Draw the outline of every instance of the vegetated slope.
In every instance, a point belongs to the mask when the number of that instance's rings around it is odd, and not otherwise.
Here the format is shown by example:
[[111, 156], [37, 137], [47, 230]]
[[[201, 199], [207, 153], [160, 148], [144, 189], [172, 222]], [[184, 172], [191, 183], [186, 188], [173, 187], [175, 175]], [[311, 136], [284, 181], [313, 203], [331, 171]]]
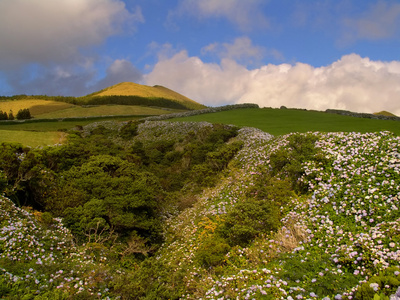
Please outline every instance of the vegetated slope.
[[163, 99], [176, 102], [190, 109], [200, 109], [206, 107], [198, 103], [193, 100], [165, 87], [156, 85], [152, 87], [131, 82], [123, 82], [86, 96], [85, 98], [89, 97], [90, 98], [107, 97], [116, 96], [123, 97], [132, 96], [140, 98], [157, 99]]
[[84, 117], [107, 116], [122, 116], [126, 115], [139, 116], [145, 117], [146, 116], [151, 116], [165, 114], [173, 112], [173, 110], [166, 110], [161, 108], [147, 107], [143, 106], [111, 105], [100, 105], [96, 106], [91, 106], [87, 107], [76, 106], [59, 111], [38, 115], [39, 118], [47, 118], [51, 119], [56, 118], [77, 118]]
[[100, 91], [90, 94], [90, 96], [130, 96], [134, 95], [138, 96], [151, 98], [155, 97], [160, 98], [166, 98], [176, 100], [180, 102], [194, 102], [194, 101], [182, 95], [167, 88], [157, 85], [152, 87], [131, 82], [123, 82], [118, 84], [111, 86]]
[[20, 99], [16, 100], [0, 101], [0, 110], [4, 112], [9, 113], [11, 110], [15, 116], [20, 109], [28, 109], [33, 117], [39, 116], [39, 115], [53, 112], [66, 109], [74, 106], [75, 105], [61, 102], [46, 100], [28, 98], [30, 99]]
[[382, 111], [374, 113], [375, 115], [379, 115], [392, 117], [396, 117], [396, 115], [394, 115], [394, 114], [387, 111]]
[[[0, 244], [1, 249], [0, 290], [4, 295], [21, 295], [21, 285], [25, 293], [66, 297], [80, 293], [83, 299], [106, 298], [145, 299], [329, 299], [372, 299], [392, 295], [400, 285], [400, 216], [398, 202], [400, 195], [400, 138], [388, 132], [374, 133], [317, 133], [290, 134], [276, 138], [255, 128], [241, 128], [235, 138], [231, 127], [213, 127], [207, 123], [146, 122], [142, 124], [129, 123], [122, 127], [112, 123], [93, 124], [80, 133], [92, 137], [89, 144], [77, 135], [67, 148], [50, 149], [38, 156], [31, 154], [10, 155], [8, 159], [24, 161], [19, 175], [33, 175], [28, 166], [41, 156], [54, 165], [57, 151], [64, 154], [63, 165], [58, 164], [58, 169], [73, 164], [61, 179], [61, 187], [55, 205], [65, 199], [74, 203], [87, 197], [87, 186], [95, 192], [107, 191], [104, 200], [112, 211], [119, 209], [118, 204], [125, 199], [118, 188], [112, 195], [104, 187], [122, 183], [132, 167], [135, 174], [145, 170], [168, 180], [160, 182], [165, 190], [177, 188], [182, 180], [170, 176], [182, 173], [177, 168], [208, 158], [191, 170], [193, 177], [185, 181], [179, 192], [191, 197], [163, 202], [159, 212], [162, 216], [164, 238], [160, 248], [151, 250], [143, 240], [143, 232], [127, 238], [127, 247], [104, 240], [110, 228], [100, 232], [104, 205], [97, 194], [80, 208], [66, 209], [70, 219], [77, 214], [76, 226], [70, 227], [76, 235], [78, 227], [90, 223], [88, 216], [94, 216], [92, 244], [82, 245], [65, 254], [73, 260], [47, 259], [55, 248], [41, 233], [44, 228], [55, 230], [51, 216], [36, 213], [35, 230], [24, 231], [24, 219], [12, 218], [17, 224], [9, 224], [10, 203], [4, 204], [6, 216], [1, 215], [2, 225]], [[121, 139], [131, 146], [129, 155], [124, 158], [119, 148], [112, 144], [105, 133], [117, 129]], [[55, 174], [42, 167], [34, 181], [38, 191], [49, 192], [39, 188]], [[27, 250], [31, 240], [41, 244], [42, 258]], [[87, 160], [93, 154], [82, 149], [93, 151], [97, 148], [103, 155]], [[130, 210], [121, 209], [125, 216], [117, 221], [128, 220]], [[218, 148], [207, 152], [204, 141]], [[2, 170], [12, 175], [16, 162], [11, 169]], [[140, 223], [145, 231], [151, 229], [145, 223]], [[75, 152], [82, 152], [82, 157], [73, 157]], [[233, 160], [222, 159], [234, 154]], [[26, 253], [29, 258], [18, 261]], [[114, 159], [108, 156], [115, 150]], [[128, 165], [120, 161], [126, 158]], [[101, 180], [89, 180], [93, 176]], [[87, 265], [83, 263], [89, 254]]]
[[294, 109], [250, 108], [230, 110], [213, 113], [194, 115], [193, 116], [176, 118], [171, 120], [182, 121], [195, 121], [216, 123], [233, 124], [241, 127], [245, 126], [258, 128], [274, 135], [280, 135], [295, 132], [322, 131], [320, 132], [367, 132], [390, 131], [400, 136], [400, 122], [393, 120], [384, 120], [364, 118], [334, 114], [317, 111], [310, 111]]

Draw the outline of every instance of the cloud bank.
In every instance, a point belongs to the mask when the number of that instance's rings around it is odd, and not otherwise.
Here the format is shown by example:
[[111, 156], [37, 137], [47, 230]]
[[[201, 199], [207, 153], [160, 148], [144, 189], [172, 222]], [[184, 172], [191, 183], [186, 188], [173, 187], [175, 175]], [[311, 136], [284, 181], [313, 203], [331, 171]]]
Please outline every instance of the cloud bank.
[[186, 51], [181, 51], [171, 57], [160, 60], [149, 74], [145, 75], [145, 83], [151, 85], [157, 84], [164, 85], [208, 106], [216, 106], [237, 103], [256, 103], [263, 107], [278, 107], [282, 106], [322, 110], [332, 108], [371, 113], [383, 110], [387, 110], [400, 116], [400, 62], [396, 61], [389, 62], [373, 61], [355, 54], [346, 55], [330, 65], [322, 67], [314, 67], [304, 63], [274, 65], [270, 64], [254, 69], [249, 69], [230, 58], [223, 58], [219, 64], [203, 62], [199, 57], [190, 57]]
[[[56, 90], [58, 95], [69, 89], [69, 93], [77, 94], [88, 91], [85, 87], [96, 76], [95, 65], [101, 58], [92, 50], [111, 36], [124, 32], [131, 32], [135, 30], [136, 24], [145, 22], [139, 6], [131, 13], [125, 7], [125, 3], [119, 0], [0, 0], [0, 70], [5, 73], [9, 83], [13, 89], [28, 93], [33, 93], [40, 89], [41, 93], [51, 93]], [[62, 81], [65, 87], [60, 87]]]

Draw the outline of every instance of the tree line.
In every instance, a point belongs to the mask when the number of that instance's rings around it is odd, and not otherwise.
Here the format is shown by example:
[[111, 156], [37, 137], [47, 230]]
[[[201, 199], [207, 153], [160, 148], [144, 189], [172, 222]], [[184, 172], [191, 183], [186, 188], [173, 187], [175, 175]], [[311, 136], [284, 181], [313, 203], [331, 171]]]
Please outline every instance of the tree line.
[[2, 112], [4, 111], [0, 110], [0, 120], [16, 120], [14, 119], [20, 120], [31, 119], [32, 117], [30, 112], [29, 109], [25, 108], [27, 109], [20, 109], [16, 115], [15, 117], [11, 109], [7, 115], [7, 112]]

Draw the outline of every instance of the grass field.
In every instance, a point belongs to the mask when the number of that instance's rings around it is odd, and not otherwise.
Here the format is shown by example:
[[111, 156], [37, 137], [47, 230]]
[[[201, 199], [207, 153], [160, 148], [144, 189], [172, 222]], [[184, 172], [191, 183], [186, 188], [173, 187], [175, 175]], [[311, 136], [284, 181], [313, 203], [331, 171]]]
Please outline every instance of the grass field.
[[274, 135], [281, 135], [293, 132], [305, 132], [309, 131], [332, 132], [367, 132], [390, 131], [400, 136], [400, 122], [396, 121], [359, 118], [321, 112], [286, 109], [278, 109], [264, 108], [262, 109], [250, 108], [248, 109], [240, 109], [220, 112], [173, 119], [171, 121], [205, 121], [215, 123], [231, 124], [243, 127], [245, 126], [258, 128]]
[[109, 120], [120, 121], [137, 120], [142, 118], [146, 116], [136, 115], [138, 116], [127, 116], [109, 117], [79, 118], [75, 119], [57, 120], [45, 120], [41, 121], [39, 120], [20, 122], [0, 122], [0, 133], [2, 130], [15, 131], [33, 131], [48, 132], [62, 130], [68, 130], [72, 129], [77, 126], [84, 126], [91, 123], [105, 121]]
[[[233, 124], [242, 127], [248, 126], [257, 128], [274, 135], [281, 135], [293, 132], [305, 132], [309, 131], [332, 132], [367, 132], [390, 131], [400, 136], [400, 122], [396, 121], [382, 120], [359, 118], [313, 111], [293, 110], [290, 109], [250, 108], [248, 109], [239, 109], [214, 113], [198, 115], [189, 117], [170, 119], [172, 121], [204, 121], [215, 123]], [[76, 119], [54, 120], [42, 120], [38, 119], [24, 122], [0, 122], [0, 142], [18, 142], [24, 145], [35, 147], [58, 143], [60, 139], [61, 132], [57, 132], [57, 130], [69, 130], [79, 125], [84, 126], [90, 123], [107, 120], [122, 121], [140, 119], [144, 117], [151, 112], [155, 115], [156, 109], [145, 107], [135, 110], [130, 111], [130, 107], [124, 106], [114, 105], [112, 106], [103, 106], [77, 109], [73, 108], [66, 109], [71, 111], [70, 117], [77, 117]], [[117, 117], [78, 118], [80, 112], [87, 111], [88, 115], [92, 116], [103, 111], [103, 109], [108, 109], [109, 114], [119, 113], [122, 115]], [[142, 114], [123, 116], [123, 113], [128, 111]], [[58, 112], [52, 112], [47, 115], [56, 118]], [[66, 117], [65, 113], [61, 117]]]
[[4, 101], [0, 101], [0, 110], [8, 114], [11, 110], [15, 116], [20, 109], [29, 109], [32, 116], [35, 117], [44, 114], [62, 110], [67, 109], [75, 105], [62, 102], [51, 101], [38, 99], [27, 99], [25, 100]]
[[62, 132], [38, 132], [26, 131], [4, 130], [0, 130], [0, 143], [5, 142], [14, 142], [19, 143], [25, 146], [36, 147], [41, 146], [54, 145], [62, 142], [66, 134]]
[[104, 116], [110, 116], [133, 115], [158, 115], [175, 112], [179, 112], [176, 110], [167, 110], [159, 108], [146, 107], [140, 106], [116, 105], [101, 105], [97, 106], [93, 106], [87, 107], [76, 106], [65, 109], [47, 113], [38, 115], [37, 118], [47, 119], [58, 118], [70, 118], [81, 117]]

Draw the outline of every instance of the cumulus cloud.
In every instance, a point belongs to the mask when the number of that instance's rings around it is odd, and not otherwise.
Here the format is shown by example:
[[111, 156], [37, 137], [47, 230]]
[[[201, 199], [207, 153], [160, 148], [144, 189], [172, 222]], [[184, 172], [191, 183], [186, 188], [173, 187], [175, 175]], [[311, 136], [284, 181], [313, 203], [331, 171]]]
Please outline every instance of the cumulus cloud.
[[253, 45], [251, 39], [247, 37], [240, 37], [236, 38], [232, 44], [228, 43], [213, 43], [207, 46], [202, 49], [202, 54], [213, 54], [217, 55], [220, 59], [226, 58], [234, 60], [242, 64], [247, 65], [255, 65], [259, 64], [264, 57], [269, 56], [275, 59], [279, 60], [283, 60], [283, 55], [278, 51], [274, 49], [268, 49], [264, 47], [258, 46]]
[[343, 21], [347, 33], [345, 38], [348, 40], [360, 39], [377, 40], [389, 38], [399, 34], [400, 32], [400, 3], [390, 3], [386, 1], [379, 1], [375, 4], [370, 6], [369, 10], [365, 11], [357, 18], [345, 18]]
[[266, 16], [262, 13], [260, 8], [263, 4], [263, 0], [232, 0], [228, 1], [224, 0], [181, 0], [179, 6], [174, 10], [169, 12], [168, 18], [171, 23], [177, 16], [188, 15], [186, 14], [193, 15], [201, 19], [213, 17], [214, 18], [225, 18], [238, 27], [241, 31], [248, 31], [257, 28], [269, 28], [269, 22]]
[[62, 63], [74, 61], [79, 57], [79, 49], [100, 44], [108, 37], [118, 32], [124, 24], [140, 22], [144, 21], [139, 6], [134, 13], [127, 12], [124, 2], [117, 0], [1, 0], [0, 5], [0, 38], [1, 42], [0, 53], [0, 67], [4, 69], [11, 69], [32, 63], [46, 64], [51, 63]]
[[92, 51], [92, 46], [97, 46], [113, 35], [123, 32], [132, 32], [140, 22], [144, 22], [140, 7], [136, 7], [132, 13], [127, 10], [123, 1], [118, 0], [0, 0], [0, 69], [10, 89], [19, 93], [33, 94], [70, 95], [78, 96], [86, 94], [94, 85], [101, 86], [126, 76], [130, 78], [137, 78], [141, 75], [132, 65], [122, 60], [117, 60], [111, 64], [106, 72], [106, 77], [98, 83], [94, 83], [99, 75], [94, 67], [102, 58]]
[[136, 82], [140, 81], [142, 77], [142, 73], [129, 61], [124, 59], [117, 59], [110, 65], [106, 71], [106, 76], [101, 80], [92, 88], [93, 91], [97, 91], [124, 81]]
[[159, 61], [150, 73], [144, 76], [145, 82], [150, 85], [161, 84], [173, 89], [205, 105], [214, 106], [237, 103], [256, 103], [263, 107], [278, 107], [282, 106], [322, 110], [330, 108], [343, 109], [361, 112], [377, 112], [385, 109], [400, 116], [400, 107], [398, 99], [400, 98], [400, 62], [396, 61], [388, 62], [373, 61], [355, 54], [346, 55], [339, 60], [327, 66], [317, 68], [307, 64], [299, 63], [295, 64], [265, 65], [259, 68], [250, 70], [231, 59], [222, 59], [220, 64], [206, 63], [197, 57], [189, 57], [186, 51], [181, 51], [173, 56]]

